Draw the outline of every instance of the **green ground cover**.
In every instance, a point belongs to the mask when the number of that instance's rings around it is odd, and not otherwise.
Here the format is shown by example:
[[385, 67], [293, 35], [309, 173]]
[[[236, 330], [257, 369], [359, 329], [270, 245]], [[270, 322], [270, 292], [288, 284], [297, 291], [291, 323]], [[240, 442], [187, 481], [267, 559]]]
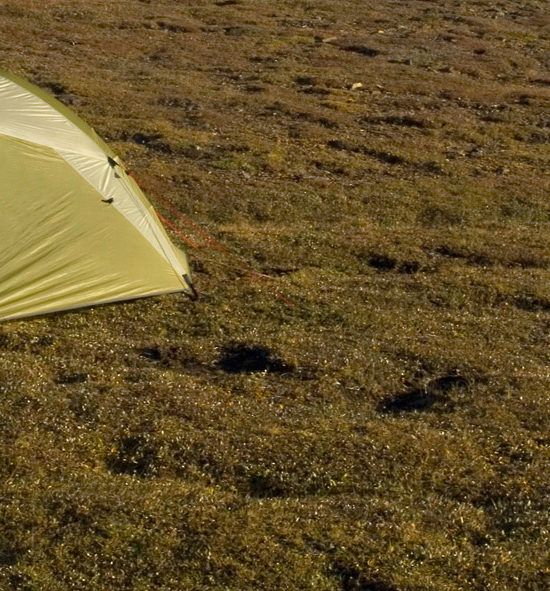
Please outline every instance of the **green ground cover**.
[[[144, 184], [171, 202], [271, 281], [261, 281], [241, 270], [236, 259], [202, 245], [189, 253], [200, 298], [195, 304], [174, 295], [0, 325], [0, 589], [22, 590], [211, 590], [421, 591], [544, 591], [550, 587], [550, 337], [549, 230], [550, 96], [550, 19], [545, 1], [280, 1], [254, 0], [178, 1], [4, 0], [0, 3], [0, 68], [18, 73], [54, 93], [97, 129]], [[174, 219], [169, 210], [150, 196], [161, 213]]]

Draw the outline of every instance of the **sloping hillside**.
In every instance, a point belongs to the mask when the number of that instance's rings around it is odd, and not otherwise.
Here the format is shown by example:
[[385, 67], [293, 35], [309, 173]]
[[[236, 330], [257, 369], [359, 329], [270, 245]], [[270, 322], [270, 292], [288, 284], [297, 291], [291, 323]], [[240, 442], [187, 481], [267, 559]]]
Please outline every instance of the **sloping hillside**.
[[[152, 203], [200, 248], [188, 249], [200, 300], [168, 296], [0, 325], [0, 590], [122, 590], [544, 591], [550, 588], [550, 207], [550, 17], [545, 0], [378, 0], [321, 0], [59, 1], [0, 0], [0, 68], [25, 76], [72, 107], [104, 137], [150, 193]], [[174, 213], [173, 205], [233, 253], [221, 251]], [[273, 277], [261, 280], [242, 266]]]

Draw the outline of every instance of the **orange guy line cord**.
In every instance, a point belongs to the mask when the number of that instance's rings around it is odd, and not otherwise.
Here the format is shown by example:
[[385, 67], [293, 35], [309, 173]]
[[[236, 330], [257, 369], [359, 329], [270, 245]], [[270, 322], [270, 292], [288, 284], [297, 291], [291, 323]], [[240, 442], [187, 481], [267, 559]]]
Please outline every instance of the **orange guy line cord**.
[[160, 220], [164, 223], [169, 227], [191, 246], [196, 249], [198, 249], [198, 246], [186, 236], [181, 232], [169, 221], [158, 212], [156, 212], [156, 213]]
[[[151, 196], [157, 199], [175, 214], [182, 219], [199, 234], [207, 240], [207, 247], [212, 246], [238, 260], [241, 262], [240, 269], [256, 279], [274, 279], [271, 276], [257, 272], [247, 265], [241, 258], [230, 251], [218, 242], [206, 232], [204, 231], [168, 201], [159, 195], [154, 191], [138, 181], [138, 180], [132, 173], [128, 173], [138, 185], [148, 192]], [[156, 211], [158, 218], [195, 249], [200, 249], [197, 245], [181, 232], [168, 220]], [[269, 286], [270, 291], [276, 296], [280, 298], [284, 303], [290, 307], [295, 307], [294, 303], [272, 286]]]
[[[273, 277], [255, 271], [249, 267], [243, 266], [230, 265], [226, 263], [219, 262], [203, 256], [203, 259], [215, 265], [228, 268], [232, 270], [237, 269], [243, 271], [255, 280], [262, 279], [260, 280], [273, 279]], [[292, 301], [271, 285], [265, 286], [277, 297], [283, 301], [288, 307], [292, 308], [296, 306]]]
[[209, 247], [211, 245], [230, 254], [225, 247], [220, 244], [211, 236], [192, 221], [167, 200], [145, 185], [139, 182], [137, 178], [132, 173], [128, 173], [136, 182], [140, 186], [148, 192], [153, 197], [161, 202], [176, 215], [185, 221], [185, 223], [193, 229], [200, 235], [206, 239]]

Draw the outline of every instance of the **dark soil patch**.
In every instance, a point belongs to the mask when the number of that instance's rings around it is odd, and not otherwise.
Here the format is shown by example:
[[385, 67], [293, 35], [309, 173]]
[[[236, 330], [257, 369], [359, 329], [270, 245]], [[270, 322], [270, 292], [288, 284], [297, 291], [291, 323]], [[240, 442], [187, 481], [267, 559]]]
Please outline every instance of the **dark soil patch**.
[[140, 356], [152, 361], [157, 361], [161, 360], [162, 356], [161, 352], [158, 348], [154, 347], [150, 347], [152, 348], [144, 348], [140, 350]]
[[253, 497], [258, 498], [280, 498], [286, 496], [286, 492], [281, 482], [274, 476], [270, 474], [252, 474], [248, 480], [248, 494]]
[[0, 567], [7, 566], [13, 566], [17, 564], [19, 556], [19, 554], [16, 550], [12, 548], [2, 547], [0, 550]]
[[522, 268], [527, 269], [548, 269], [550, 266], [550, 261], [542, 259], [535, 257], [520, 257], [511, 261], [513, 265], [516, 265]]
[[404, 127], [409, 127], [423, 129], [431, 126], [424, 120], [417, 119], [409, 116], [369, 116], [361, 119], [361, 122], [368, 124], [386, 124]]
[[332, 149], [344, 151], [349, 151], [354, 152], [358, 150], [353, 146], [346, 142], [341, 140], [331, 140], [327, 141], [327, 147], [328, 147]]
[[66, 94], [67, 90], [63, 84], [54, 82], [52, 83], [47, 83], [45, 86], [51, 90], [56, 96], [58, 96]]
[[199, 28], [191, 25], [181, 25], [173, 23], [162, 21], [158, 21], [157, 25], [159, 29], [174, 33], [187, 32], [196, 32]]
[[381, 162], [394, 165], [397, 164], [405, 164], [406, 160], [400, 156], [392, 154], [388, 152], [375, 150], [362, 146], [355, 146], [341, 140], [329, 140], [326, 145], [330, 148], [337, 150], [363, 154], [376, 159]]
[[398, 272], [404, 274], [412, 274], [417, 273], [420, 269], [420, 264], [416, 261], [405, 261], [400, 264], [398, 268]]
[[550, 312], [550, 300], [528, 293], [520, 293], [515, 296], [512, 301], [515, 306], [520, 309], [531, 312]]
[[402, 412], [425, 411], [429, 409], [437, 402], [438, 398], [424, 389], [414, 389], [393, 396], [381, 402], [378, 406], [379, 412], [393, 414]]
[[236, 26], [234, 27], [225, 27], [224, 29], [225, 35], [229, 36], [238, 37], [245, 35], [248, 31], [248, 29], [244, 27]]
[[413, 163], [413, 166], [420, 172], [431, 174], [439, 175], [444, 174], [444, 170], [441, 165], [434, 161], [426, 161], [428, 162]]
[[305, 93], [306, 94], [311, 94], [325, 96], [330, 94], [329, 90], [325, 88], [321, 88], [313, 86], [309, 86], [311, 87], [307, 87], [303, 88], [301, 92]]
[[545, 144], [550, 143], [550, 134], [542, 132], [532, 132], [527, 141], [532, 144]]
[[468, 380], [463, 376], [459, 375], [455, 373], [449, 373], [449, 374], [436, 379], [429, 383], [428, 388], [434, 392], [446, 392], [453, 388], [466, 388], [468, 385]]
[[294, 79], [295, 83], [300, 86], [312, 86], [316, 84], [316, 82], [314, 78], [305, 76], [301, 76]]
[[336, 129], [340, 126], [335, 122], [323, 117], [322, 117], [318, 119], [319, 126], [320, 125], [328, 129]]
[[364, 56], [369, 57], [374, 57], [380, 54], [378, 50], [359, 44], [351, 44], [349, 45], [341, 45], [340, 48], [346, 51], [357, 53]]
[[276, 267], [272, 267], [267, 270], [267, 273], [270, 275], [282, 276], [291, 274], [296, 272], [300, 269], [296, 268], [288, 268]]
[[401, 157], [384, 151], [379, 151], [368, 149], [363, 149], [362, 152], [366, 155], [370, 156], [384, 163], [395, 165], [398, 164], [403, 164], [407, 161]]
[[442, 245], [434, 248], [435, 253], [449, 258], [462, 259], [472, 266], [478, 266], [487, 267], [492, 265], [493, 261], [487, 256], [482, 253], [469, 252], [463, 249], [447, 245]]
[[124, 474], [141, 477], [151, 476], [155, 471], [158, 454], [158, 451], [141, 437], [124, 437], [116, 443], [106, 461], [109, 470], [115, 474]]
[[251, 84], [245, 86], [244, 89], [247, 92], [254, 93], [258, 93], [263, 92], [267, 89], [265, 87], [258, 85]]
[[406, 391], [392, 396], [382, 401], [378, 406], [378, 411], [382, 413], [391, 414], [395, 414], [403, 412], [421, 412], [429, 410], [437, 403], [444, 403], [449, 408], [451, 407], [446, 394], [455, 388], [465, 389], [469, 383], [465, 377], [453, 371], [432, 380], [423, 388], [414, 387]]
[[184, 146], [180, 148], [178, 152], [182, 155], [192, 160], [200, 160], [210, 155], [208, 153], [200, 148], [200, 146], [192, 145], [187, 145], [189, 146]]
[[[188, 352], [183, 348], [175, 346], [169, 347], [148, 347], [139, 350], [139, 357], [152, 363], [159, 369], [168, 369], [180, 371], [188, 375], [202, 375], [211, 373], [211, 366], [198, 362], [193, 356], [189, 356]], [[132, 382], [132, 374], [128, 374], [127, 379]], [[137, 381], [141, 380], [138, 373]], [[197, 334], [202, 334], [200, 329]]]
[[363, 263], [376, 270], [384, 272], [395, 271], [401, 274], [412, 274], [416, 273], [421, 269], [421, 265], [418, 261], [410, 260], [400, 262], [395, 258], [379, 253], [373, 253], [366, 249], [359, 249], [356, 253], [357, 258]]
[[157, 151], [168, 154], [172, 152], [170, 145], [164, 142], [159, 141], [162, 136], [159, 134], [153, 134], [147, 135], [139, 132], [132, 135], [132, 139], [136, 144], [145, 146], [149, 149]]
[[223, 349], [222, 354], [218, 362], [219, 367], [228, 373], [249, 373], [258, 372], [281, 373], [291, 372], [292, 368], [281, 360], [273, 357], [270, 351], [266, 347], [260, 346], [253, 346], [242, 343], [238, 343], [227, 346]]
[[72, 384], [83, 383], [87, 381], [89, 377], [87, 373], [82, 372], [82, 373], [65, 374], [58, 377], [56, 381], [57, 384]]
[[342, 591], [396, 591], [395, 587], [391, 585], [381, 581], [374, 580], [366, 575], [356, 568], [337, 562], [332, 566], [332, 572], [340, 581]]
[[391, 271], [396, 267], [397, 261], [393, 258], [384, 255], [376, 254], [370, 257], [368, 262], [370, 266], [380, 271]]

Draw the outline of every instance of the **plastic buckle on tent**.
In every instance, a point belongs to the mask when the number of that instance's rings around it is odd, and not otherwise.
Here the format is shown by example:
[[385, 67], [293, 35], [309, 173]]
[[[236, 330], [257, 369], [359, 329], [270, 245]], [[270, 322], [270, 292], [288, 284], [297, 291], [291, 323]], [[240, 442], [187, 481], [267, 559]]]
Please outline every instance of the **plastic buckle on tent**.
[[115, 168], [118, 167], [123, 171], [125, 172], [121, 165], [108, 155], [107, 161], [108, 159], [108, 163], [114, 171], [114, 174], [115, 178], [120, 178], [120, 175], [116, 172]]

